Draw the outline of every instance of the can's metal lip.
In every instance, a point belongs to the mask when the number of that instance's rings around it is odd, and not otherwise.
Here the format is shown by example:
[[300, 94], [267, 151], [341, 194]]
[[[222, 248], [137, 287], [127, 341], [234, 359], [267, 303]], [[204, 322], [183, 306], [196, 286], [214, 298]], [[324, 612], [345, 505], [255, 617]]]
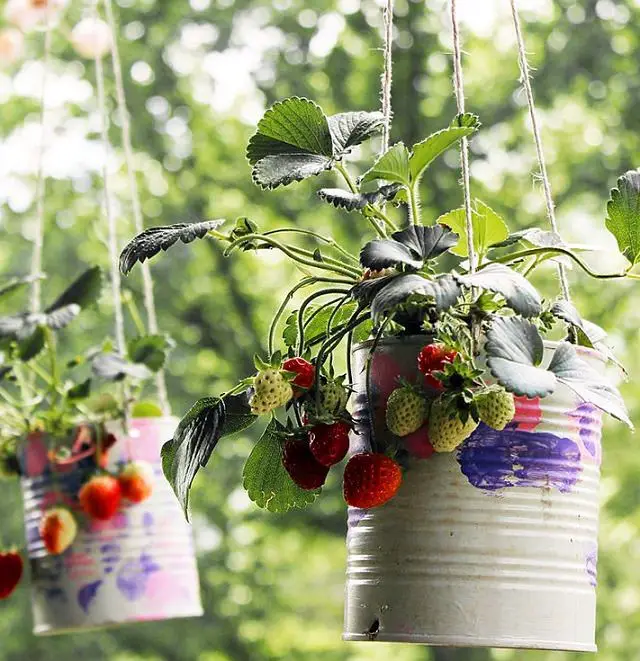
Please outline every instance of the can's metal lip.
[[597, 652], [597, 646], [593, 644], [582, 644], [571, 641], [548, 641], [536, 639], [502, 638], [484, 638], [472, 636], [452, 636], [413, 634], [388, 634], [380, 633], [374, 636], [368, 633], [355, 633], [345, 632], [342, 636], [342, 641], [369, 642], [410, 643], [426, 644], [430, 646], [457, 647], [485, 647], [511, 649], [528, 649], [558, 651], [591, 652]]
[[[371, 339], [356, 344], [353, 348], [354, 353], [358, 351], [370, 348], [375, 344], [378, 347], [402, 345], [422, 345], [429, 341], [432, 336], [426, 335], [413, 335], [409, 336], [391, 337], [377, 340]], [[578, 345], [572, 345], [576, 352], [600, 361], [606, 364], [607, 361], [604, 355], [598, 350]], [[544, 346], [548, 349], [555, 349], [562, 343], [558, 341], [544, 340]]]

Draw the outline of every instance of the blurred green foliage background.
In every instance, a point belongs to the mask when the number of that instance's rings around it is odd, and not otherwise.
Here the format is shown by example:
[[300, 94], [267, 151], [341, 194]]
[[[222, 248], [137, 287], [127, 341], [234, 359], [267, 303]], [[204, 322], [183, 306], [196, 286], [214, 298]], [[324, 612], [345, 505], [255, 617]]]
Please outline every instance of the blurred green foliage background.
[[[253, 185], [243, 149], [265, 105], [290, 94], [313, 97], [328, 113], [378, 107], [382, 4], [372, 0], [125, 0], [119, 1], [120, 38], [144, 212], [149, 225], [208, 218], [247, 216], [266, 229], [286, 222], [336, 236], [355, 250], [369, 234], [362, 219], [327, 208], [314, 194], [318, 184], [330, 185], [330, 176], [267, 194]], [[206, 615], [202, 619], [145, 624], [50, 639], [32, 638], [27, 585], [0, 607], [0, 661], [66, 661], [71, 658], [118, 661], [376, 661], [445, 661], [559, 661], [580, 655], [547, 652], [430, 650], [420, 647], [341, 643], [345, 516], [338, 477], [333, 474], [321, 500], [306, 511], [273, 516], [252, 506], [241, 489], [241, 467], [256, 435], [224, 441], [194, 487], [193, 508]], [[587, 258], [599, 270], [617, 266], [607, 251], [616, 247], [603, 225], [608, 190], [623, 171], [640, 165], [640, 58], [639, 0], [529, 0], [523, 11], [560, 225], [567, 240], [594, 243], [604, 250]], [[225, 260], [214, 241], [177, 249], [153, 262], [161, 324], [177, 340], [168, 375], [174, 410], [180, 415], [197, 396], [221, 392], [252, 371], [252, 353], [264, 349], [268, 319], [295, 273], [288, 264], [270, 253], [262, 263], [252, 253]], [[100, 150], [92, 64], [78, 60], [65, 36], [82, 14], [81, 2], [73, 0], [54, 36], [46, 169], [48, 177], [45, 291], [54, 293], [87, 263], [106, 265], [105, 228], [101, 220]], [[546, 224], [542, 193], [532, 174], [536, 169], [506, 0], [462, 2], [468, 110], [479, 113], [485, 126], [472, 144], [472, 185], [476, 194], [505, 216], [513, 229]], [[598, 635], [601, 661], [636, 661], [640, 656], [640, 486], [640, 455], [624, 426], [608, 422], [603, 473]], [[33, 228], [42, 34], [28, 35], [26, 59], [0, 73], [0, 262], [3, 274], [23, 273], [29, 258]], [[451, 42], [445, 0], [396, 0], [393, 139], [411, 144], [448, 123], [456, 110], [451, 87]], [[610, 330], [618, 355], [632, 374], [623, 387], [633, 418], [640, 424], [640, 388], [637, 384], [639, 296], [631, 283], [596, 282], [573, 270], [571, 276], [574, 298], [586, 316]], [[455, 150], [431, 168], [423, 186], [425, 220], [461, 204]], [[83, 315], [64, 337], [70, 354], [109, 334], [111, 305], [106, 295], [99, 310]], [[0, 532], [5, 543], [22, 539], [19, 487], [3, 486]], [[116, 149], [112, 162], [123, 244], [133, 232], [122, 154]], [[551, 269], [538, 282], [548, 296], [555, 296], [557, 284]], [[141, 304], [139, 272], [126, 281]], [[115, 111], [111, 137], [119, 144]]]

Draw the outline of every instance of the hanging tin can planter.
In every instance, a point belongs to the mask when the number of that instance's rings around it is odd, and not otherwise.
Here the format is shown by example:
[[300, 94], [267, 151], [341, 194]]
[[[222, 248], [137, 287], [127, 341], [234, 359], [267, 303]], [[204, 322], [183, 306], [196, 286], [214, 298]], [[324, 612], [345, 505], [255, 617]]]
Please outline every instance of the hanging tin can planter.
[[[83, 516], [77, 497], [80, 487], [96, 469], [95, 456], [89, 456], [73, 462], [58, 462], [51, 454], [46, 434], [32, 434], [24, 445], [22, 482], [28, 555], [31, 567], [31, 594], [35, 634], [45, 635], [133, 622], [200, 616], [202, 612], [193, 537], [172, 492], [162, 475], [159, 449], [175, 429], [176, 421], [170, 418], [140, 418], [131, 420], [129, 439], [124, 438], [116, 424], [112, 429], [118, 440], [109, 450], [104, 467], [115, 472], [131, 459], [147, 462], [153, 469], [153, 492], [148, 499], [138, 504], [123, 504], [115, 516], [107, 521], [91, 521]], [[77, 517], [78, 533], [71, 547], [60, 555], [50, 555], [44, 547], [39, 528], [44, 511], [55, 505], [67, 506]]]
[[[451, 646], [508, 647], [594, 651], [601, 413], [581, 401], [564, 386], [545, 399], [518, 399], [514, 421], [502, 433], [481, 425], [455, 453], [429, 455], [424, 428], [407, 442], [413, 456], [398, 496], [386, 505], [373, 510], [349, 509], [345, 640], [373, 640]], [[377, 347], [368, 373], [370, 399], [366, 396], [367, 365], [371, 344], [360, 345], [354, 352], [354, 372], [359, 436], [354, 437], [356, 444], [365, 445], [373, 422], [374, 434], [388, 434], [383, 421], [386, 402], [399, 377], [416, 378], [416, 357], [425, 338], [383, 341]], [[595, 351], [582, 350], [580, 356], [601, 369], [602, 361]], [[547, 363], [554, 347], [546, 345]]]

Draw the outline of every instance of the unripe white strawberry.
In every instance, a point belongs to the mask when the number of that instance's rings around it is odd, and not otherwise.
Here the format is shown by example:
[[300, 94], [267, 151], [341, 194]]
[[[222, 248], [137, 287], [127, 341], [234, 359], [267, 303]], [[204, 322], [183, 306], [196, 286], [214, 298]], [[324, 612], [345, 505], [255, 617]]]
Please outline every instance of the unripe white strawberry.
[[428, 411], [428, 406], [424, 397], [408, 386], [403, 386], [393, 391], [389, 397], [386, 410], [386, 423], [389, 430], [394, 434], [401, 437], [406, 436], [416, 431], [424, 424]]
[[505, 390], [490, 390], [480, 394], [475, 397], [475, 402], [480, 420], [490, 427], [501, 432], [515, 416], [515, 403], [513, 395]]
[[254, 379], [254, 393], [251, 398], [249, 403], [253, 414], [257, 415], [266, 414], [277, 408], [286, 404], [293, 396], [293, 390], [291, 385], [284, 377], [279, 369], [265, 369], [258, 372]]
[[478, 424], [470, 415], [465, 423], [462, 421], [455, 411], [451, 411], [442, 398], [439, 398], [433, 402], [429, 415], [428, 432], [430, 441], [433, 447], [436, 452], [450, 452], [454, 450], [473, 433]]
[[343, 385], [337, 381], [329, 381], [320, 386], [320, 402], [321, 408], [330, 413], [335, 414], [339, 413], [345, 409], [349, 398], [349, 393]]

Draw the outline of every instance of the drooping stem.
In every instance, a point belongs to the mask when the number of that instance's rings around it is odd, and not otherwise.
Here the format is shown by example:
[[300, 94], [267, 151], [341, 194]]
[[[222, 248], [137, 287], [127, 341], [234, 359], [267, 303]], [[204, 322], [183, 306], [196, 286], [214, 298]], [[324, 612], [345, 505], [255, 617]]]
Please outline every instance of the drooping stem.
[[[621, 278], [640, 279], [640, 275], [632, 273], [628, 271], [617, 273], [604, 274], [595, 272], [582, 260], [572, 251], [559, 247], [539, 247], [523, 250], [500, 257], [494, 258], [492, 263], [498, 263], [509, 264], [531, 256], [542, 256], [533, 265], [531, 269], [536, 268], [544, 261], [551, 258], [555, 255], [565, 255], [572, 259], [576, 264], [590, 276], [596, 279], [617, 279]], [[490, 264], [486, 264], [479, 268], [481, 269]]]
[[288, 305], [297, 291], [305, 287], [318, 283], [347, 284], [352, 284], [348, 281], [338, 279], [314, 277], [312, 276], [302, 280], [291, 289], [287, 293], [284, 299], [273, 318], [269, 328], [268, 341], [268, 348], [269, 356], [273, 355], [274, 351], [274, 340], [276, 327]]
[[[334, 258], [321, 254], [321, 263], [324, 263], [344, 268], [350, 270], [353, 277], [358, 278], [361, 276], [362, 270], [360, 267], [356, 267]], [[315, 262], [317, 261], [315, 257], [316, 253], [312, 251], [302, 248], [296, 246], [290, 245], [290, 249], [295, 253], [303, 257], [311, 259]]]
[[[380, 237], [385, 238], [386, 234], [384, 228], [380, 226], [372, 216], [372, 214], [378, 216], [384, 223], [393, 225], [386, 216], [372, 205], [368, 204], [363, 210], [369, 212], [369, 215], [364, 214], [376, 232]], [[352, 193], [358, 194], [358, 187], [342, 162], [336, 162], [334, 165], [335, 169], [341, 174], [347, 185]]]
[[305, 349], [305, 322], [304, 315], [309, 305], [316, 299], [329, 294], [346, 294], [348, 290], [335, 288], [333, 289], [326, 289], [321, 291], [315, 292], [307, 297], [302, 303], [298, 311], [297, 321], [298, 333], [298, 352], [301, 356]]
[[276, 240], [271, 237], [260, 234], [249, 234], [232, 241], [226, 248], [224, 253], [227, 257], [232, 250], [244, 243], [253, 241], [260, 240], [280, 250], [294, 261], [301, 264], [315, 268], [328, 271], [352, 278], [354, 278], [353, 267], [340, 266], [318, 262], [308, 259], [302, 258], [293, 251], [291, 247]]
[[357, 265], [359, 264], [358, 260], [346, 250], [339, 245], [333, 238], [323, 236], [318, 233], [311, 230], [299, 228], [281, 228], [272, 230], [264, 232], [265, 236], [283, 233], [296, 233], [310, 236], [326, 244], [335, 249], [350, 261]]

